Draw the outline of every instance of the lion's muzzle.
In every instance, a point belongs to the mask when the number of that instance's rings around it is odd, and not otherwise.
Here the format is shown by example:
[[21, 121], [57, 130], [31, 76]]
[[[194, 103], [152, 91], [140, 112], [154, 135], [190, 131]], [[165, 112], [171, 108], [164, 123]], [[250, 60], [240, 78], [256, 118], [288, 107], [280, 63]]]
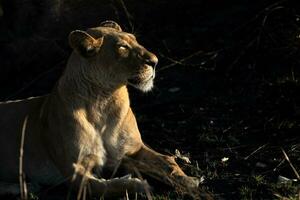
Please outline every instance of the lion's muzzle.
[[128, 80], [128, 83], [131, 85], [144, 92], [146, 92], [150, 91], [153, 87], [153, 81], [155, 77], [155, 68], [158, 62], [158, 58], [152, 53], [146, 50], [146, 49], [142, 49], [144, 50], [137, 54], [137, 56], [140, 60], [141, 62], [140, 69], [139, 69], [137, 74], [136, 74]]

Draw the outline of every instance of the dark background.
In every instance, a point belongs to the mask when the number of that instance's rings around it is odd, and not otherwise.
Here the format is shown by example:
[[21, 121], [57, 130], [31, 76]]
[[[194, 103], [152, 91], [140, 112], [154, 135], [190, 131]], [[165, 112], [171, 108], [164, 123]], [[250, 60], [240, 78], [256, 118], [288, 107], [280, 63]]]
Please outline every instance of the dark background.
[[[181, 164], [189, 174], [204, 178], [203, 188], [214, 195], [216, 199], [273, 199], [283, 197], [298, 198], [299, 184], [296, 173], [291, 166], [300, 172], [300, 132], [300, 87], [299, 83], [300, 69], [300, 6], [297, 0], [229, 0], [225, 1], [217, 0], [143, 0], [27, 0], [1, 0], [0, 16], [0, 100], [4, 101], [49, 93], [63, 71], [71, 50], [68, 46], [67, 37], [70, 31], [99, 25], [101, 21], [109, 19], [117, 21], [126, 31], [134, 33], [143, 45], [158, 55], [160, 61], [154, 90], [147, 94], [142, 94], [130, 88], [132, 105], [137, 116], [143, 137], [147, 144], [164, 153], [174, 154], [176, 148], [183, 154], [190, 157], [192, 164]], [[178, 194], [174, 194], [167, 189], [154, 190], [154, 195], [165, 198], [189, 198]], [[284, 183], [280, 183], [280, 175], [289, 178]], [[284, 156], [283, 150], [288, 155], [290, 164]], [[230, 158], [226, 163], [221, 161], [223, 157]]]

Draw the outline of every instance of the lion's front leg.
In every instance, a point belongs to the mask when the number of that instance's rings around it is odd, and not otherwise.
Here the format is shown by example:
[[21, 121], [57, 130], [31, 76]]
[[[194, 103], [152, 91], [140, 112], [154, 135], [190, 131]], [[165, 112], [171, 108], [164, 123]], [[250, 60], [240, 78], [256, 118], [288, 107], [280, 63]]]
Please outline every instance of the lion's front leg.
[[133, 155], [129, 157], [124, 158], [123, 164], [127, 169], [132, 170], [137, 170], [142, 173], [147, 175], [157, 180], [162, 181], [167, 184], [177, 188], [195, 188], [199, 186], [199, 182], [198, 178], [187, 176], [177, 164], [174, 157], [161, 154], [155, 151], [144, 145], [143, 145], [139, 151]]
[[[131, 178], [131, 176], [127, 176], [119, 178], [107, 179], [100, 179], [93, 177], [95, 176], [87, 175], [80, 175], [82, 174], [78, 175], [78, 181], [72, 182], [72, 185], [75, 190], [76, 188], [77, 195], [80, 197], [84, 196], [86, 192], [87, 193], [91, 192], [91, 196], [98, 198], [103, 197], [121, 197], [126, 195], [126, 192], [130, 194], [141, 193], [146, 192], [144, 191], [149, 190], [149, 186], [147, 182], [139, 179], [137, 178]], [[74, 187], [75, 184], [75, 189]]]
[[80, 198], [87, 194], [91, 194], [91, 196], [99, 198], [100, 197], [118, 197], [125, 196], [126, 192], [130, 194], [140, 193], [149, 190], [149, 186], [147, 182], [136, 178], [132, 178], [129, 175], [119, 178], [108, 179], [98, 178], [95, 177], [92, 172], [96, 166], [93, 158], [97, 156], [89, 155], [77, 163], [73, 165], [74, 169], [74, 173], [71, 182], [71, 188], [77, 195]]

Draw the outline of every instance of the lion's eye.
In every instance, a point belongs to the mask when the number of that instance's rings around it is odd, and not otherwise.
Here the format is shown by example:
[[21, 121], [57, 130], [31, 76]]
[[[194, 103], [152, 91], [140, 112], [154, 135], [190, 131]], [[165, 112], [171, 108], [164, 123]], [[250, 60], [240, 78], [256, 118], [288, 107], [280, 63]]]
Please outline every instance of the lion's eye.
[[121, 44], [117, 46], [118, 49], [117, 50], [120, 56], [123, 57], [128, 57], [129, 56], [129, 52], [130, 46], [126, 44]]
[[119, 45], [119, 50], [124, 51], [129, 49], [129, 46], [127, 45]]

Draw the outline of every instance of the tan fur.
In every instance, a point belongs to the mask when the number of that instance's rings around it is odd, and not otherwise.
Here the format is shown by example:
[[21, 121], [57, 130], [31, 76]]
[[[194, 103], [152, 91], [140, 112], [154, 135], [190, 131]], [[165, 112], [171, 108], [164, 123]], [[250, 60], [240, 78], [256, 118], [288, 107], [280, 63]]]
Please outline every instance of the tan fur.
[[[89, 185], [93, 194], [98, 197], [102, 195], [124, 195], [126, 190], [131, 193], [145, 191], [148, 187], [146, 182], [135, 178], [105, 179], [101, 178], [103, 167], [113, 169], [122, 161], [122, 165], [131, 171], [137, 170], [161, 181], [174, 186], [178, 184], [194, 187], [198, 184], [194, 178], [186, 176], [172, 157], [159, 154], [144, 145], [133, 113], [131, 109], [126, 85], [129, 84], [143, 91], [148, 91], [152, 88], [157, 60], [156, 56], [148, 51], [138, 43], [133, 35], [122, 31], [115, 22], [103, 22], [100, 27], [92, 28], [86, 31], [73, 31], [69, 37], [70, 44], [74, 51], [70, 57], [64, 73], [50, 95], [17, 101], [0, 103], [0, 155], [1, 159], [0, 172], [0, 182], [18, 183], [19, 159], [19, 152], [22, 129], [25, 117], [28, 117], [28, 123], [25, 131], [24, 160], [23, 170], [27, 179], [36, 184], [55, 185], [67, 179], [80, 193], [82, 186]], [[13, 191], [7, 187], [7, 191], [2, 187], [0, 191], [9, 192]]]

